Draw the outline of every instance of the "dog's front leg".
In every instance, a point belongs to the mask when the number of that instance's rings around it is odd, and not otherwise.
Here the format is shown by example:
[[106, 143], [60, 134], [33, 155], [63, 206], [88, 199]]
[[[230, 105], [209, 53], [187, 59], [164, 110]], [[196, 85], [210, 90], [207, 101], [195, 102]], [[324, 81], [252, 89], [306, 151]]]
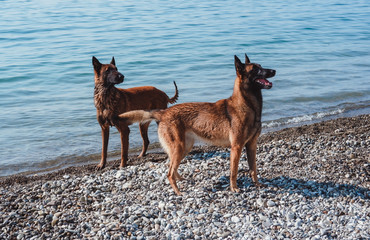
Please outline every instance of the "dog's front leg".
[[100, 162], [96, 167], [97, 170], [100, 170], [104, 168], [106, 164], [107, 154], [108, 145], [109, 137], [109, 125], [101, 125], [102, 139], [102, 146], [101, 160]]
[[257, 173], [256, 162], [257, 143], [258, 135], [254, 137], [246, 144], [246, 150], [248, 161], [249, 168], [250, 170], [250, 175], [255, 185], [259, 187], [264, 185], [258, 181]]
[[242, 147], [238, 145], [231, 147], [230, 160], [230, 188], [232, 192], [240, 192], [240, 190], [237, 186], [237, 179], [238, 167], [241, 154], [242, 150]]
[[129, 136], [130, 130], [127, 124], [122, 124], [118, 127], [117, 127], [120, 133], [121, 141], [121, 159], [120, 168], [126, 167], [128, 158], [129, 140]]

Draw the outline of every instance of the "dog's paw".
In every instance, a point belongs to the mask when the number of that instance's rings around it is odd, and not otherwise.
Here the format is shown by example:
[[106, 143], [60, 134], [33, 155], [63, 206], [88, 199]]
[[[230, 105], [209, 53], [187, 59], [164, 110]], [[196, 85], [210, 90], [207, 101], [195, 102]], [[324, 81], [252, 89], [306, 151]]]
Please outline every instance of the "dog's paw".
[[94, 168], [98, 171], [99, 171], [103, 169], [104, 169], [105, 166], [103, 164], [99, 164]]
[[259, 182], [255, 182], [254, 185], [259, 188], [264, 188], [268, 186], [265, 184], [263, 184]]
[[120, 163], [119, 170], [123, 170], [126, 166], [127, 165], [121, 165]]
[[181, 196], [183, 194], [178, 190], [176, 191], [175, 189], [175, 193], [177, 196]]
[[237, 187], [230, 187], [231, 191], [235, 193], [239, 193], [240, 191], [241, 190]]
[[137, 157], [140, 159], [146, 156], [147, 155], [142, 153]]

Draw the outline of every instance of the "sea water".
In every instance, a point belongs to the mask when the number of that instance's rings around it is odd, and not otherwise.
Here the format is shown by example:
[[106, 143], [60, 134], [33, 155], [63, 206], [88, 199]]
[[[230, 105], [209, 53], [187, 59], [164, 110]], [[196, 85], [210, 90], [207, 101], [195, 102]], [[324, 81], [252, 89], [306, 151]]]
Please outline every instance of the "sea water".
[[[55, 169], [77, 164], [98, 163], [101, 150], [101, 134], [93, 101], [94, 79], [91, 58], [95, 55], [102, 63], [109, 63], [113, 55], [119, 71], [125, 75], [125, 81], [116, 87], [126, 88], [147, 85], [152, 85], [166, 92], [171, 98], [174, 94], [173, 80], [177, 83], [180, 95], [178, 102], [203, 101], [213, 102], [231, 96], [235, 79], [234, 54], [243, 59], [246, 52], [252, 62], [260, 63], [263, 67], [276, 69], [277, 73], [271, 80], [274, 88], [264, 91], [263, 127], [265, 131], [322, 120], [366, 113], [370, 113], [370, 5], [368, 1], [312, 1], [219, 1], [215, 0], [205, 1], [120, 1], [46, 1], [36, 0], [26, 1], [14, 0], [0, 2], [0, 176], [22, 172]], [[120, 144], [118, 131], [112, 127], [109, 145], [109, 156], [119, 158]], [[130, 148], [141, 148], [141, 140], [138, 128], [135, 124], [131, 127]], [[151, 142], [157, 142], [156, 124], [152, 122], [149, 135]]]

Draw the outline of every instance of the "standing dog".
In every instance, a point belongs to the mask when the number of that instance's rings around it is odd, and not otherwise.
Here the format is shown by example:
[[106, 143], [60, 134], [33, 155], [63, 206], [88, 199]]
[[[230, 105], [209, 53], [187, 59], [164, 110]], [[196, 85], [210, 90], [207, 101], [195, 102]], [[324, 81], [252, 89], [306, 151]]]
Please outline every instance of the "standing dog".
[[[114, 126], [118, 129], [121, 139], [121, 160], [120, 167], [125, 167], [127, 163], [129, 142], [129, 127], [125, 122], [116, 120], [119, 114], [129, 111], [143, 109], [163, 109], [167, 108], [168, 103], [175, 103], [178, 98], [178, 91], [175, 81], [174, 83], [176, 92], [174, 97], [170, 98], [162, 91], [150, 86], [139, 87], [124, 89], [117, 88], [113, 85], [123, 83], [124, 77], [117, 69], [114, 57], [112, 59], [110, 64], [102, 64], [93, 56], [92, 61], [94, 68], [95, 79], [94, 102], [97, 112], [97, 118], [102, 130], [102, 153], [100, 163], [97, 165], [97, 169], [101, 169], [105, 167], [106, 163], [109, 134], [109, 127]], [[140, 124], [140, 132], [143, 139], [143, 146], [142, 151], [139, 157], [145, 156], [149, 144], [148, 133], [147, 134], [150, 121], [147, 122]]]
[[239, 161], [243, 147], [247, 148], [246, 149], [251, 178], [256, 185], [260, 186], [257, 176], [256, 159], [257, 140], [261, 130], [262, 94], [260, 89], [270, 89], [273, 85], [266, 79], [275, 76], [275, 70], [262, 68], [260, 64], [250, 63], [249, 58], [245, 54], [245, 65], [235, 56], [236, 79], [232, 96], [227, 99], [220, 100], [215, 103], [186, 103], [175, 105], [165, 110], [151, 111], [138, 111], [128, 112], [120, 115], [119, 118], [130, 124], [134, 122], [143, 122], [154, 119], [159, 122], [158, 131], [160, 141], [163, 147], [169, 156], [170, 162], [168, 177], [170, 184], [177, 195], [181, 194], [175, 181], [183, 179], [178, 172], [180, 161], [188, 154], [197, 138], [213, 145], [223, 146], [227, 146], [231, 147], [230, 163], [230, 187], [232, 192], [240, 192], [236, 181]]

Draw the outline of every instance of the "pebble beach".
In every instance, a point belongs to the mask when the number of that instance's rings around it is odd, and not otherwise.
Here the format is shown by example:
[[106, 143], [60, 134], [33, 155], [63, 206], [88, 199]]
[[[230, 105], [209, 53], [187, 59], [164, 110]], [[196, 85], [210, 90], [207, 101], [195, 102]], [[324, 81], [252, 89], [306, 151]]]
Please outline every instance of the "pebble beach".
[[118, 160], [109, 162], [108, 166], [102, 171], [96, 171], [93, 165], [71, 167], [47, 174], [15, 175], [0, 178], [0, 239], [268, 239], [370, 239], [370, 114], [355, 117], [343, 118], [266, 133], [260, 136], [257, 155], [257, 164], [260, 182], [266, 187], [254, 187], [248, 173], [248, 164], [244, 152], [239, 165], [238, 182], [241, 193], [232, 193], [229, 189], [229, 149], [203, 146], [197, 146], [182, 162], [178, 171], [186, 180], [177, 183], [183, 196], [175, 195], [167, 180], [168, 162], [166, 154], [159, 150], [140, 160], [134, 156], [130, 157], [129, 166], [123, 169], [118, 169]]

